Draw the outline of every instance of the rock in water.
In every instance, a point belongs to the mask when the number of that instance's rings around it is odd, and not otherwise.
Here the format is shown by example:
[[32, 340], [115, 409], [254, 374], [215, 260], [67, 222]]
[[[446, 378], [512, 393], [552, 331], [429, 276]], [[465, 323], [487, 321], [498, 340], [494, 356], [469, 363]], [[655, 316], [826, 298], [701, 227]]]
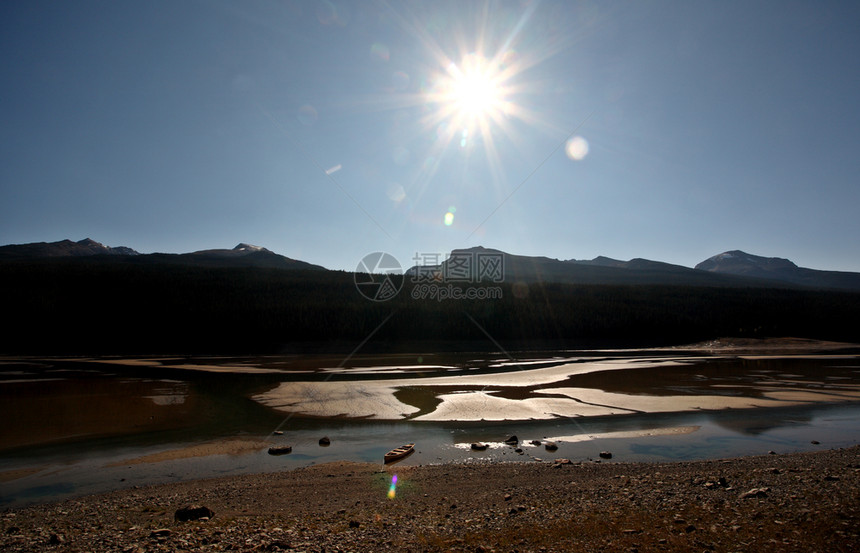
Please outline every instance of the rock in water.
[[553, 442], [546, 442], [545, 445], [545, 449], [548, 451], [554, 451], [558, 449], [557, 443]]
[[329, 446], [331, 443], [330, 437], [325, 436], [321, 438], [320, 437], [319, 444], [321, 446]]
[[268, 453], [271, 455], [278, 455], [289, 454], [292, 450], [292, 446], [273, 446], [268, 449]]
[[599, 456], [603, 459], [611, 459], [612, 457], [612, 453], [607, 451], [603, 451], [599, 453]]
[[210, 509], [204, 506], [195, 504], [184, 507], [177, 510], [174, 515], [174, 519], [177, 521], [185, 521], [198, 520], [204, 518], [210, 519], [214, 516], [214, 512]]

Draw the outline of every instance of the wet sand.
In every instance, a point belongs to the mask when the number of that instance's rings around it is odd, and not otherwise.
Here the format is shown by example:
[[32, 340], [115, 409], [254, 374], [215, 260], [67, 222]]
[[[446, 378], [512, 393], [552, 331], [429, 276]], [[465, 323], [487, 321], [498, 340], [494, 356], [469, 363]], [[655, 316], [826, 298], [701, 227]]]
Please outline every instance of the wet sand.
[[619, 431], [600, 433], [595, 433], [581, 434], [566, 436], [550, 436], [546, 440], [561, 443], [565, 443], [606, 439], [629, 438], [638, 438], [660, 436], [670, 436], [688, 434], [695, 432], [701, 428], [698, 426], [683, 426], [679, 427], [671, 427], [648, 429], [633, 431]]
[[164, 451], [143, 456], [130, 458], [107, 464], [106, 467], [118, 467], [146, 463], [156, 463], [216, 455], [228, 455], [235, 456], [255, 453], [274, 444], [266, 441], [237, 438], [218, 440]]

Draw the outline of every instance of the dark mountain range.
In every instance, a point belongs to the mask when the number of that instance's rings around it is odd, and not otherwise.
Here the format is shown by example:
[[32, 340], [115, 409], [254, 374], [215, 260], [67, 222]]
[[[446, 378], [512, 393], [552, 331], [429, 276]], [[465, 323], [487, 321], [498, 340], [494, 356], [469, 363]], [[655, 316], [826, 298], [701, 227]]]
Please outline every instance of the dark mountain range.
[[[787, 259], [756, 256], [738, 250], [721, 253], [700, 263], [693, 268], [640, 258], [623, 261], [600, 256], [590, 260], [562, 260], [539, 256], [522, 256], [480, 246], [472, 248], [453, 250], [448, 259], [436, 266], [413, 267], [407, 271], [407, 275], [436, 273], [450, 281], [495, 281], [500, 282], [626, 285], [657, 285], [770, 288], [810, 288], [860, 291], [860, 273], [815, 270], [799, 267]], [[142, 254], [128, 247], [109, 247], [88, 238], [77, 242], [68, 240], [4, 246], [0, 247], [0, 261], [20, 261], [44, 259], [87, 259], [91, 262], [146, 264], [172, 264], [206, 267], [249, 267], [279, 269], [326, 271], [324, 267], [280, 255], [263, 247], [242, 243], [231, 249], [212, 249], [180, 254], [155, 253]], [[500, 260], [500, 272], [488, 273], [480, 262], [493, 259]]]
[[860, 290], [860, 273], [818, 270], [814, 269], [799, 267], [788, 259], [773, 257], [769, 258], [750, 254], [737, 250], [722, 253], [712, 257], [696, 265], [695, 269], [718, 274], [726, 274], [760, 278], [814, 288], [822, 288]]
[[325, 271], [325, 267], [286, 257], [275, 253], [263, 247], [241, 243], [232, 249], [212, 249], [183, 254], [151, 254], [154, 261], [169, 262], [175, 262], [192, 265], [219, 267], [251, 267], [302, 270], [316, 270]]
[[728, 287], [787, 287], [785, 283], [748, 276], [704, 271], [671, 264], [638, 258], [626, 262], [605, 257], [598, 257], [592, 260], [561, 260], [544, 257], [521, 256], [479, 246], [467, 249], [454, 250], [446, 261], [436, 267], [413, 267], [406, 272], [411, 277], [420, 273], [426, 275], [435, 271], [441, 276], [457, 273], [457, 264], [472, 259], [475, 280], [491, 280], [479, 267], [480, 259], [487, 260], [495, 257], [502, 259], [505, 282], [590, 284], [635, 285], [665, 284], [670, 285]]
[[639, 258], [623, 261], [601, 256], [588, 260], [561, 260], [536, 256], [521, 256], [479, 246], [473, 248], [454, 250], [449, 258], [439, 265], [428, 267], [413, 267], [406, 272], [409, 276], [438, 274], [441, 279], [450, 274], [462, 274], [464, 260], [471, 260], [474, 281], [494, 280], [479, 268], [480, 259], [501, 258], [505, 281], [529, 283], [537, 282], [583, 284], [640, 285], [662, 284], [688, 286], [779, 288], [812, 288], [860, 291], [860, 273], [828, 271], [800, 268], [787, 259], [758, 257], [739, 251], [727, 252], [713, 257], [692, 268]]
[[100, 255], [117, 255], [134, 256], [140, 254], [129, 247], [108, 247], [96, 241], [87, 238], [76, 242], [67, 239], [61, 241], [48, 243], [44, 242], [15, 245], [8, 245], [0, 247], [0, 259], [26, 259], [52, 257], [78, 257]]
[[150, 264], [175, 264], [211, 267], [252, 267], [303, 270], [325, 270], [324, 267], [293, 259], [277, 254], [265, 248], [240, 242], [234, 249], [213, 249], [181, 254], [170, 254], [164, 253], [142, 254], [130, 248], [124, 247], [107, 247], [88, 238], [77, 242], [66, 240], [48, 243], [44, 242], [18, 245], [9, 245], [0, 247], [0, 260], [19, 261], [45, 259], [74, 258], [86, 258], [90, 261], [99, 260], [107, 262], [123, 261], [139, 265]]
[[[860, 292], [814, 289], [780, 281], [694, 269], [640, 259], [575, 261], [513, 255], [483, 248], [456, 251], [437, 270], [463, 271], [462, 258], [472, 259], [501, 294], [446, 302], [425, 294], [427, 288], [409, 278], [394, 274], [390, 284], [401, 290], [387, 301], [369, 301], [357, 288], [354, 275], [344, 271], [330, 271], [243, 243], [230, 250], [211, 250], [182, 254], [110, 254], [88, 243], [95, 253], [72, 255], [68, 251], [84, 251], [67, 243], [59, 249], [34, 248], [37, 254], [9, 256], [9, 248], [0, 248], [0, 289], [7, 291], [2, 312], [11, 325], [0, 335], [0, 353], [54, 354], [279, 353], [290, 351], [353, 351], [358, 343], [383, 351], [431, 351], [448, 342], [452, 348], [499, 347], [520, 349], [626, 347], [691, 343], [722, 336], [751, 337], [784, 336], [858, 342], [856, 325], [845, 324], [860, 317]], [[480, 266], [484, 255], [501, 264]]]

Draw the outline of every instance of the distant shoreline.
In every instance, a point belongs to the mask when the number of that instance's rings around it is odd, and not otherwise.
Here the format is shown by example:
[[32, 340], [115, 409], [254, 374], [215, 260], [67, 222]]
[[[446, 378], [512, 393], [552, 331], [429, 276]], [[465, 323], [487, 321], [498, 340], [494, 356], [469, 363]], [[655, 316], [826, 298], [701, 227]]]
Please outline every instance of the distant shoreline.
[[90, 359], [113, 360], [125, 360], [130, 366], [136, 359], [139, 366], [147, 366], [146, 360], [166, 358], [225, 358], [268, 359], [330, 356], [335, 364], [345, 359], [358, 360], [367, 357], [381, 358], [421, 355], [481, 353], [516, 357], [521, 354], [531, 354], [561, 352], [576, 352], [584, 354], [598, 354], [602, 352], [625, 353], [735, 353], [756, 354], [783, 353], [804, 354], [845, 352], [860, 353], [860, 342], [824, 340], [796, 337], [749, 338], [726, 336], [697, 342], [661, 343], [653, 341], [609, 340], [592, 339], [579, 341], [547, 340], [505, 341], [504, 351], [484, 340], [407, 340], [395, 343], [383, 341], [366, 344], [356, 353], [354, 341], [286, 342], [278, 352], [194, 352], [168, 349], [151, 352], [112, 352], [103, 354], [82, 352], [67, 353], [51, 352], [40, 353], [36, 352], [20, 353], [0, 351], [0, 364], [17, 360], [59, 359], [82, 360]]

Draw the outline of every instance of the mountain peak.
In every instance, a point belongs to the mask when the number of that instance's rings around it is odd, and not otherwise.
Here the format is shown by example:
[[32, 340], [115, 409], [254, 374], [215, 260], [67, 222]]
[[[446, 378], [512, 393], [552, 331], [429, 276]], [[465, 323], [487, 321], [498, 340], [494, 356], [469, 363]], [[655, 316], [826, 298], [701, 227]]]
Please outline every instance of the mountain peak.
[[696, 269], [710, 272], [757, 278], [809, 287], [856, 290], [860, 290], [860, 273], [816, 270], [800, 267], [788, 259], [775, 257], [764, 257], [751, 254], [738, 250], [731, 250], [716, 255], [696, 265]]
[[717, 272], [729, 273], [749, 276], [772, 277], [776, 272], [798, 269], [797, 265], [785, 258], [757, 256], [740, 250], [731, 250], [716, 255], [696, 265], [695, 269]]
[[507, 253], [500, 250], [489, 248], [479, 245], [467, 248], [457, 248], [451, 251], [456, 252], [483, 253], [492, 253], [505, 254]]
[[232, 249], [234, 251], [247, 252], [247, 253], [254, 252], [271, 252], [266, 248], [262, 247], [245, 243], [240, 243]]
[[622, 267], [626, 266], [626, 262], [604, 256], [598, 256], [591, 260], [584, 260], [582, 261], [572, 260], [573, 262], [585, 265], [599, 266], [606, 267]]

